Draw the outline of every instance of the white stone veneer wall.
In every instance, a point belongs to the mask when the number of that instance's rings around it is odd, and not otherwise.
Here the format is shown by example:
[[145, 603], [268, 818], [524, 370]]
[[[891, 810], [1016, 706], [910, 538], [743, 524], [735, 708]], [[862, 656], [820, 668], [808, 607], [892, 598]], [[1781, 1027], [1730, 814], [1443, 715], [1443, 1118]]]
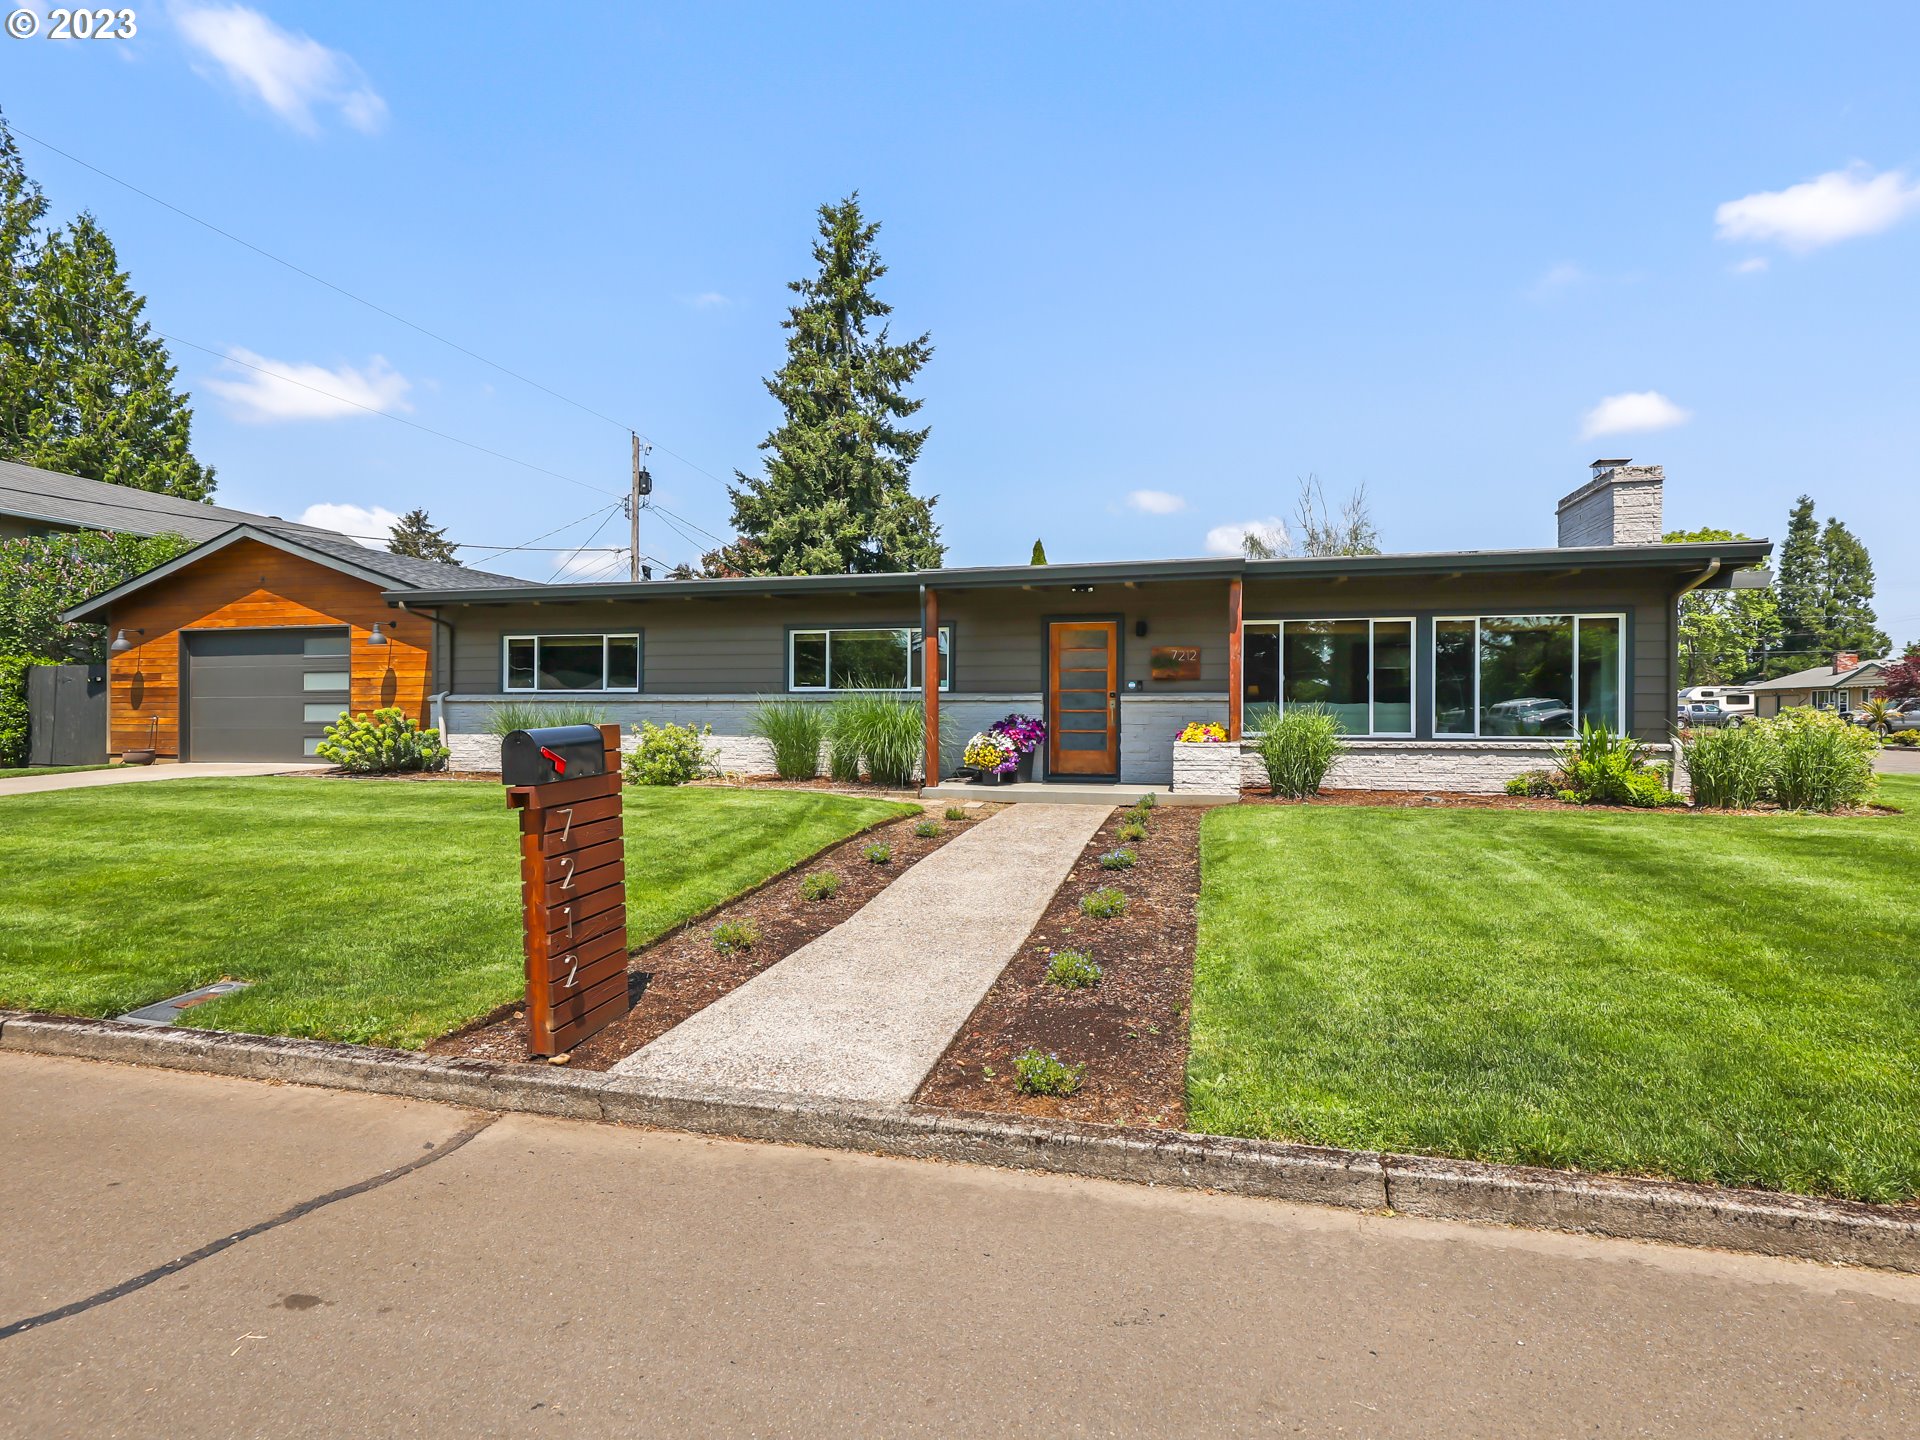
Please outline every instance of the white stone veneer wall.
[[[1509, 779], [1528, 770], [1552, 767], [1560, 742], [1523, 739], [1393, 740], [1347, 740], [1345, 752], [1336, 759], [1324, 783], [1327, 789], [1434, 791], [1487, 794], [1500, 793]], [[1182, 744], [1173, 744], [1173, 789], [1212, 794], [1237, 793], [1242, 787], [1265, 787], [1266, 775], [1258, 756], [1248, 744]], [[1671, 746], [1648, 746], [1651, 760], [1669, 759]]]
[[[604, 722], [621, 725], [623, 750], [631, 751], [638, 742], [633, 732], [643, 720], [656, 724], [709, 725], [713, 731], [709, 741], [717, 769], [729, 775], [762, 776], [774, 773], [771, 743], [749, 733], [752, 714], [762, 697], [720, 696], [552, 697], [550, 704], [575, 708], [585, 704], [601, 714]], [[499, 771], [499, 738], [487, 731], [487, 719], [498, 704], [540, 705], [541, 697], [519, 696], [452, 696], [442, 702], [445, 738], [454, 770], [491, 773]], [[1042, 698], [1037, 694], [989, 697], [963, 694], [942, 696], [943, 765], [950, 772], [957, 767], [969, 736], [1011, 712], [1039, 714]]]

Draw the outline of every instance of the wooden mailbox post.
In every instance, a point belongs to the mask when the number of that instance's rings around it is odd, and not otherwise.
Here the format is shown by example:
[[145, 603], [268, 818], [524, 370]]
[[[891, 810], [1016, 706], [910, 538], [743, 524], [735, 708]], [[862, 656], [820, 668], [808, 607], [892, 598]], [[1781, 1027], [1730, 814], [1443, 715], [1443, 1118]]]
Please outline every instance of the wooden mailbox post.
[[629, 1009], [619, 726], [567, 726], [516, 732], [503, 743], [502, 768], [508, 806], [520, 813], [522, 890], [526, 956], [528, 1033], [531, 1052], [545, 1057], [563, 1053], [625, 1015]]

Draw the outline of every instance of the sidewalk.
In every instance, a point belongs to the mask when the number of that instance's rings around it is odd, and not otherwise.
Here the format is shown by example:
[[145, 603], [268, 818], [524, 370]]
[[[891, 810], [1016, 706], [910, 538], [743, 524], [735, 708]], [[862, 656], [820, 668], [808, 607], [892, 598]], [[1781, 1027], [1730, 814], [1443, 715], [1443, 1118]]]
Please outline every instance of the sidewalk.
[[118, 766], [106, 769], [0, 779], [0, 797], [112, 785], [182, 779], [259, 776], [327, 770], [333, 768], [326, 762], [281, 762], [194, 762], [159, 764], [144, 766]]
[[1001, 811], [924, 859], [852, 917], [616, 1065], [614, 1073], [678, 1083], [883, 1102], [907, 1100], [1023, 941], [1109, 811], [1097, 806], [1018, 805]]

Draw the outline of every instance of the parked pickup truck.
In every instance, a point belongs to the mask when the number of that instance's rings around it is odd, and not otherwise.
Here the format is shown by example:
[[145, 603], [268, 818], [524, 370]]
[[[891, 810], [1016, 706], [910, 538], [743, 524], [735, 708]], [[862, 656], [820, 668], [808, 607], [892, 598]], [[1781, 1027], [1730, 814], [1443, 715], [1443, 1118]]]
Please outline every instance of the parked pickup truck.
[[1728, 711], [1713, 703], [1696, 701], [1682, 703], [1678, 706], [1677, 720], [1684, 727], [1715, 727], [1731, 725], [1736, 726], [1746, 723], [1755, 717], [1748, 711]]

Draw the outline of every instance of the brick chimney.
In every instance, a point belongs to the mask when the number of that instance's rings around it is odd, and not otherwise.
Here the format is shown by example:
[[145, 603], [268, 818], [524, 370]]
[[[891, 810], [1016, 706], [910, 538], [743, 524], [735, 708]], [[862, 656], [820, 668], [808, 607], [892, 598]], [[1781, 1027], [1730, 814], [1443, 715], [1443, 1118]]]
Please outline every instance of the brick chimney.
[[1628, 457], [1592, 461], [1590, 480], [1558, 502], [1558, 544], [1562, 547], [1659, 544], [1662, 537], [1664, 469], [1657, 465], [1633, 465]]
[[1832, 668], [1836, 675], [1850, 671], [1858, 667], [1861, 660], [1857, 651], [1841, 651], [1835, 653], [1833, 657]]

